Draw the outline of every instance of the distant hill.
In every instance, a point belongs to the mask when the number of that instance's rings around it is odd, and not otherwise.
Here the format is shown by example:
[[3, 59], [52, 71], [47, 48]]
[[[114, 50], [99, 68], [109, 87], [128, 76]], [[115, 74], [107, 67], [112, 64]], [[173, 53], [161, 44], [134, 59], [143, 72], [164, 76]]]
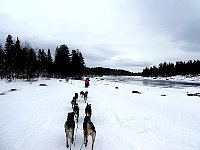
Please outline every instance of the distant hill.
[[136, 74], [125, 70], [118, 69], [114, 69], [108, 68], [98, 67], [90, 68], [86, 67], [85, 70], [85, 74], [90, 75], [119, 75], [128, 76], [132, 76]]

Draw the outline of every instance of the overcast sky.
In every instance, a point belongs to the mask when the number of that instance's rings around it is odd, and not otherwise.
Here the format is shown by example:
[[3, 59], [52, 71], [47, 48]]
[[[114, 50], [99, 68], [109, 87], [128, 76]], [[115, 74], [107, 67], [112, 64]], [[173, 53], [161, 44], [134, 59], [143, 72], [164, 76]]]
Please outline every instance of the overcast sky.
[[123, 69], [135, 72], [141, 71], [147, 66], [157, 65], [162, 62], [170, 62], [194, 60], [200, 59], [200, 0], [0, 0], [0, 42], [4, 45], [7, 35], [11, 34], [14, 38], [19, 37], [21, 42], [28, 41], [33, 48], [37, 48], [50, 49], [53, 55], [56, 47], [62, 44], [68, 45], [69, 49], [78, 49], [82, 52], [87, 67], [107, 67], [119, 69]]

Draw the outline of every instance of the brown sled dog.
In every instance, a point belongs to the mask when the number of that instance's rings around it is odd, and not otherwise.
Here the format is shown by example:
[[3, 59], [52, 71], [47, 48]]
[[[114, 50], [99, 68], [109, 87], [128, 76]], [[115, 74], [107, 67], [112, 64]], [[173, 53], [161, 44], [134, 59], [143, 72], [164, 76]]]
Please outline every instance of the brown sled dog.
[[[76, 121], [78, 123], [78, 119], [79, 119], [79, 107], [77, 103], [75, 103], [74, 107], [73, 107], [73, 111], [76, 119]], [[78, 124], [77, 125], [78, 125]]]
[[85, 114], [86, 116], [90, 116], [91, 118], [92, 113], [91, 104], [89, 104], [87, 103], [85, 110]]
[[74, 138], [74, 133], [75, 125], [74, 116], [74, 112], [70, 112], [72, 113], [68, 113], [67, 121], [66, 121], [64, 125], [66, 136], [66, 145], [67, 149], [69, 146], [68, 139], [70, 139], [70, 150], [71, 148], [71, 144], [73, 144]]
[[91, 135], [92, 137], [92, 150], [93, 150], [95, 140], [96, 136], [96, 132], [95, 127], [91, 121], [90, 118], [90, 116], [85, 116], [83, 126], [83, 130], [84, 138], [85, 148], [87, 146], [88, 140], [88, 136]]

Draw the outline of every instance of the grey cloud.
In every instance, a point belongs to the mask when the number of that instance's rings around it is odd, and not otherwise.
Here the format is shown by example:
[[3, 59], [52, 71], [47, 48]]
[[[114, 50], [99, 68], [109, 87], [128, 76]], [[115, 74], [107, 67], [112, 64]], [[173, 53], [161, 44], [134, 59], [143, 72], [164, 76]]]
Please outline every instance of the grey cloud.
[[103, 64], [106, 60], [107, 62], [108, 58], [104, 56], [100, 56], [98, 55], [97, 57], [97, 55], [86, 53], [88, 54], [83, 54], [85, 59], [86, 66], [91, 67], [100, 67], [102, 63]]
[[192, 22], [185, 27], [181, 33], [177, 35], [178, 40], [180, 40], [184, 42], [184, 44], [182, 46], [183, 49], [187, 51], [188, 50], [192, 52], [200, 52], [200, 44], [199, 46], [200, 40], [200, 18], [198, 21], [194, 22]]
[[101, 66], [106, 62], [111, 60], [111, 57], [114, 57], [120, 55], [120, 52], [116, 50], [115, 49], [113, 45], [109, 44], [100, 45], [96, 44], [97, 45], [92, 45], [84, 47], [83, 45], [81, 52], [82, 50], [83, 54], [87, 60], [86, 59], [86, 64], [90, 67], [94, 67]]
[[[11, 34], [14, 38], [19, 37], [21, 42], [26, 41], [34, 48], [42, 48], [46, 50], [50, 48], [53, 54], [56, 47], [62, 44], [67, 44], [70, 50], [75, 49], [79, 49], [83, 54], [87, 66], [92, 67], [99, 66], [116, 68], [117, 67], [129, 68], [134, 67], [145, 67], [151, 65], [150, 61], [155, 64], [159, 61], [164, 61], [170, 58], [171, 59], [191, 58], [198, 57], [200, 48], [199, 44], [200, 40], [200, 1], [196, 0], [138, 0], [126, 0], [122, 1], [118, 0], [112, 0], [108, 2], [104, 0], [100, 0], [97, 2], [91, 3], [81, 2], [85, 7], [79, 6], [80, 9], [76, 9], [79, 2], [63, 1], [63, 4], [68, 4], [73, 7], [64, 11], [64, 13], [56, 8], [65, 8], [56, 2], [55, 3], [49, 2], [48, 7], [44, 7], [43, 12], [49, 12], [48, 8], [54, 8], [54, 12], [44, 13], [40, 17], [39, 14], [41, 13], [40, 9], [34, 9], [24, 15], [24, 8], [18, 8], [20, 15], [16, 15], [14, 10], [7, 8], [8, 4], [3, 7], [10, 15], [0, 13], [1, 22], [0, 35], [0, 43], [4, 43], [8, 34]], [[42, 8], [41, 1], [34, 1], [34, 6], [38, 6]], [[22, 5], [23, 1], [19, 2], [16, 2], [16, 5]], [[76, 12], [70, 11], [75, 9]], [[127, 56], [127, 59], [122, 58]], [[61, 7], [55, 7], [55, 5], [59, 6]], [[25, 20], [19, 20], [23, 18]], [[143, 59], [140, 61], [137, 59]]]
[[21, 20], [17, 20], [13, 18], [9, 15], [8, 14], [0, 13], [0, 17], [2, 21], [1, 24], [1, 32], [8, 33], [6, 32], [19, 33], [21, 34], [23, 31], [23, 35], [27, 33], [25, 32], [29, 33], [33, 30], [33, 26], [29, 23], [25, 21]]
[[142, 61], [137, 61], [133, 59], [119, 58], [121, 59], [112, 60], [112, 62], [111, 66], [127, 67], [144, 67], [149, 66], [152, 64], [150, 62]]
[[170, 36], [172, 41], [181, 43], [181, 48], [186, 51], [199, 51], [199, 47], [198, 44], [200, 41], [200, 13], [196, 5], [200, 6], [200, 2], [193, 0], [180, 0], [176, 1], [172, 0], [164, 1], [154, 0], [156, 1], [142, 1], [140, 4], [141, 17], [143, 17], [142, 22], [143, 22], [143, 26], [148, 29], [153, 30], [159, 34], [165, 34], [168, 36]]
[[116, 45], [108, 44], [103, 44], [104, 43], [97, 45], [97, 43], [94, 47], [93, 45], [93, 49], [95, 49], [95, 51], [93, 51], [94, 53], [103, 55], [108, 57], [112, 57], [116, 55], [119, 55], [120, 53], [120, 51], [114, 46]]
[[[39, 40], [38, 40], [40, 36], [39, 36], [38, 32], [32, 24], [26, 21], [21, 20], [17, 20], [13, 18], [9, 15], [2, 13], [0, 13], [0, 17], [2, 21], [3, 20], [1, 23], [0, 34], [1, 32], [1, 39], [0, 39], [2, 43], [4, 43], [9, 33], [10, 34], [13, 36], [13, 40], [15, 40], [15, 38], [19, 37], [21, 41], [29, 41], [34, 43], [37, 44]], [[28, 43], [31, 44], [32, 46], [32, 43]]]

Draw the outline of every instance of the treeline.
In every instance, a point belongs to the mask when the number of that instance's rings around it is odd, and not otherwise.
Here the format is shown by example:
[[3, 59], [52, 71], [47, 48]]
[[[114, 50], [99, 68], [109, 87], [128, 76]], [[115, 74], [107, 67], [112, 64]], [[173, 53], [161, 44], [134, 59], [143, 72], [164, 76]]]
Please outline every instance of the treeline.
[[119, 70], [99, 67], [95, 68], [90, 68], [86, 67], [82, 53], [77, 49], [70, 52], [68, 47], [64, 44], [56, 48], [55, 53], [53, 58], [49, 48], [46, 53], [44, 49], [35, 50], [28, 43], [22, 44], [21, 43], [18, 37], [15, 41], [11, 35], [8, 35], [5, 42], [4, 46], [0, 44], [0, 78], [6, 78], [10, 80], [15, 79], [25, 79], [29, 80], [36, 77], [52, 77], [59, 78], [72, 77], [78, 79], [84, 75], [134, 75], [127, 71], [123, 70]]
[[0, 45], [0, 74], [1, 78], [6, 78], [11, 80], [15, 78], [21, 78], [29, 80], [34, 77], [46, 76], [47, 77], [63, 77], [72, 76], [83, 75], [84, 73], [85, 64], [84, 59], [80, 51], [78, 50], [72, 50], [70, 54], [69, 49], [66, 44], [64, 44], [56, 48], [55, 53], [55, 57], [53, 60], [50, 49], [47, 50], [47, 54], [44, 50], [45, 49], [40, 49], [36, 52], [28, 43], [25, 43], [23, 47], [20, 43], [20, 40], [17, 38], [15, 43], [11, 35], [8, 35], [5, 42], [5, 46]]
[[163, 62], [165, 63], [160, 63], [158, 67], [155, 66], [148, 68], [147, 67], [143, 70], [142, 75], [145, 76], [166, 76], [183, 75], [195, 75], [200, 74], [200, 62], [199, 60], [195, 60], [193, 61], [191, 60], [187, 62], [179, 61], [174, 64], [173, 63], [169, 63]]

